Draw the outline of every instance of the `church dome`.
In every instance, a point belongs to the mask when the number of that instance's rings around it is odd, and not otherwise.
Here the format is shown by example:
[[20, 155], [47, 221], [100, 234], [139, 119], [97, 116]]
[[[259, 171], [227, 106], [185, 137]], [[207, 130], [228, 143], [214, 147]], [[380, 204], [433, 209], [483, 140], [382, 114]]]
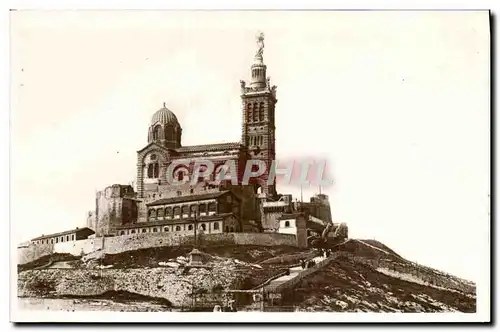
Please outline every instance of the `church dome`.
[[166, 109], [165, 103], [162, 108], [153, 114], [151, 121], [151, 125], [157, 124], [158, 123], [162, 125], [175, 124], [179, 124], [179, 123], [175, 114], [167, 108]]
[[170, 149], [175, 149], [181, 147], [181, 141], [182, 129], [175, 114], [166, 107], [165, 102], [162, 108], [154, 113], [151, 119], [151, 123], [148, 130], [148, 143], [156, 142], [156, 143], [164, 146]]

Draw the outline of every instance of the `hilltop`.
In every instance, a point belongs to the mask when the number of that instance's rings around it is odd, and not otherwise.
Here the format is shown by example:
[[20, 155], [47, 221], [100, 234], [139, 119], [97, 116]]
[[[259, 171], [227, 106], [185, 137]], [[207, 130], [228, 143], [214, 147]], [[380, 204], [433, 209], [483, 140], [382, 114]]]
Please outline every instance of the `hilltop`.
[[[18, 267], [18, 296], [60, 298], [82, 298], [139, 299], [157, 303], [161, 300], [165, 307], [191, 306], [194, 296], [198, 299], [197, 305], [209, 307], [224, 300], [224, 290], [243, 290], [258, 289], [268, 282], [283, 279], [281, 300], [266, 307], [266, 311], [287, 309], [311, 311], [323, 311], [428, 312], [451, 311], [476, 312], [475, 285], [470, 282], [407, 260], [380, 242], [369, 240], [349, 240], [337, 247], [333, 255], [321, 261], [317, 266], [302, 271], [299, 266], [302, 259], [310, 259], [318, 255], [315, 251], [288, 246], [228, 246], [200, 248], [203, 256], [203, 268], [189, 268], [188, 255], [193, 248], [189, 246], [148, 248], [111, 255], [106, 255], [98, 251], [82, 257], [59, 254], [44, 257], [34, 262]], [[241, 301], [241, 310], [250, 310], [249, 301], [248, 297]], [[293, 274], [287, 277], [293, 269]]]

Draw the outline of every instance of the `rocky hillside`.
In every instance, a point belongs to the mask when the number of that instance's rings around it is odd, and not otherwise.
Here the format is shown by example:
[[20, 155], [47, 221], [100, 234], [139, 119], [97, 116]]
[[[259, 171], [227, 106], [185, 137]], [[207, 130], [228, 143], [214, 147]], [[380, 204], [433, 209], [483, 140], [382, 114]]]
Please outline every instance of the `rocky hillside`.
[[348, 254], [333, 260], [316, 272], [304, 277], [299, 283], [294, 286], [294, 290], [285, 294], [284, 305], [293, 306], [304, 311], [367, 312], [444, 312], [457, 311], [470, 313], [476, 311], [476, 303], [475, 284], [437, 270], [418, 265], [406, 260], [379, 242], [373, 241], [362, 241], [352, 240], [338, 248]]
[[102, 294], [110, 294], [114, 292], [125, 292], [142, 298], [147, 297], [152, 300], [163, 299], [177, 307], [191, 305], [194, 293], [211, 301], [219, 297], [221, 289], [249, 289], [259, 285], [270, 278], [287, 270], [284, 266], [276, 265], [263, 267], [255, 263], [273, 257], [301, 252], [297, 247], [274, 247], [241, 246], [237, 247], [213, 248], [203, 248], [203, 267], [188, 267], [187, 254], [193, 249], [188, 247], [175, 247], [153, 248], [127, 252], [115, 255], [105, 255], [98, 251], [80, 258], [58, 254], [53, 257], [46, 257], [27, 266], [18, 266], [18, 297], [72, 298], [102, 298]]
[[187, 257], [192, 247], [169, 247], [144, 249], [105, 256], [100, 250], [81, 258], [57, 254], [18, 268], [18, 296], [32, 298], [81, 298], [117, 300], [136, 299], [167, 308], [191, 306], [196, 300], [208, 307], [223, 300], [223, 289], [251, 289], [276, 276], [287, 281], [280, 286], [281, 301], [268, 303], [265, 311], [288, 309], [309, 311], [384, 312], [436, 312], [449, 311], [476, 312], [476, 289], [473, 283], [409, 261], [379, 242], [370, 240], [349, 240], [335, 248], [335, 252], [316, 266], [290, 275], [289, 268], [299, 263], [301, 259], [311, 259], [315, 254], [310, 250], [281, 246], [272, 247], [244, 246], [203, 248], [203, 267], [189, 267]]

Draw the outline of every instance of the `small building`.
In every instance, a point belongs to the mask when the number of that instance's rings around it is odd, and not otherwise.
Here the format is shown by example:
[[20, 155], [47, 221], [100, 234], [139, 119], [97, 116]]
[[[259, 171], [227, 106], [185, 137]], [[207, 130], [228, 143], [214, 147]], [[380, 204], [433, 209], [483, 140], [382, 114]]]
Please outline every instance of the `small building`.
[[292, 213], [293, 208], [292, 203], [292, 199], [291, 195], [282, 195], [279, 199], [274, 201], [267, 199], [263, 199], [261, 202], [261, 222], [262, 228], [264, 232], [277, 232], [279, 227], [279, 221], [282, 215], [288, 213]]
[[39, 236], [31, 240], [31, 244], [54, 244], [62, 242], [67, 242], [80, 240], [87, 239], [91, 235], [95, 233], [94, 231], [87, 227], [79, 228], [78, 227], [74, 229], [62, 232]]
[[282, 214], [279, 220], [279, 224], [278, 233], [287, 234], [292, 234], [296, 236], [297, 246], [303, 248], [307, 247], [307, 225], [306, 216], [304, 213], [298, 212], [296, 213], [292, 213]]
[[203, 255], [198, 249], [194, 248], [189, 254], [190, 259], [189, 260], [189, 264], [192, 265], [202, 265], [203, 263]]

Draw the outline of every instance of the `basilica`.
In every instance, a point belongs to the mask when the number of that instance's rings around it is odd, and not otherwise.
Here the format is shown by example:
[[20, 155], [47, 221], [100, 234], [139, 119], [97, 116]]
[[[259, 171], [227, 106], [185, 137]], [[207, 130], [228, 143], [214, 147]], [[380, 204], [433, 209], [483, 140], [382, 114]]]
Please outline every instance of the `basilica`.
[[[159, 233], [177, 236], [192, 235], [196, 232], [209, 234], [243, 232], [247, 233], [266, 232], [294, 234], [299, 247], [308, 246], [312, 239], [322, 233], [328, 224], [333, 225], [328, 196], [321, 193], [311, 198], [310, 202], [292, 201], [292, 195], [278, 194], [272, 168], [276, 156], [275, 141], [275, 115], [277, 100], [276, 86], [271, 84], [263, 58], [264, 39], [262, 34], [257, 37], [257, 50], [250, 68], [251, 81], [240, 81], [241, 119], [241, 138], [239, 142], [185, 146], [182, 142], [182, 126], [174, 112], [165, 104], [152, 115], [147, 131], [147, 144], [137, 152], [137, 175], [135, 188], [130, 185], [113, 184], [96, 193], [94, 210], [88, 212], [86, 227], [38, 237], [30, 241], [36, 245], [51, 244], [66, 242], [88, 237], [130, 236], [145, 233]], [[249, 161], [266, 166], [261, 175], [244, 182], [244, 173]], [[203, 162], [210, 162], [214, 167], [202, 169]]]
[[[251, 69], [251, 78], [249, 82], [240, 81], [241, 113], [242, 117], [240, 142], [186, 146], [182, 145], [182, 127], [173, 111], [165, 105], [153, 113], [147, 132], [147, 145], [137, 152], [137, 174], [136, 189], [126, 185], [113, 185], [97, 193], [95, 210], [89, 213], [87, 226], [95, 231], [97, 236], [133, 234], [137, 232], [193, 232], [194, 218], [204, 232], [262, 231], [261, 216], [262, 202], [268, 200], [279, 200], [276, 190], [275, 180], [268, 182], [270, 168], [275, 158], [275, 127], [276, 86], [272, 86], [263, 59], [264, 39], [262, 34], [257, 37], [257, 49]], [[177, 163], [181, 160], [188, 160], [174, 168], [172, 176], [179, 180], [186, 178], [192, 179], [195, 163], [199, 160], [208, 160], [214, 164], [213, 174], [182, 184], [173, 185], [167, 181], [167, 171], [172, 163]], [[241, 181], [246, 162], [253, 159], [265, 162], [266, 170], [261, 176], [251, 179], [248, 184], [242, 185]], [[235, 176], [238, 180], [238, 184], [228, 180], [220, 180], [217, 175], [223, 169], [226, 176]], [[230, 174], [226, 164], [229, 161], [234, 162], [236, 174]]]

